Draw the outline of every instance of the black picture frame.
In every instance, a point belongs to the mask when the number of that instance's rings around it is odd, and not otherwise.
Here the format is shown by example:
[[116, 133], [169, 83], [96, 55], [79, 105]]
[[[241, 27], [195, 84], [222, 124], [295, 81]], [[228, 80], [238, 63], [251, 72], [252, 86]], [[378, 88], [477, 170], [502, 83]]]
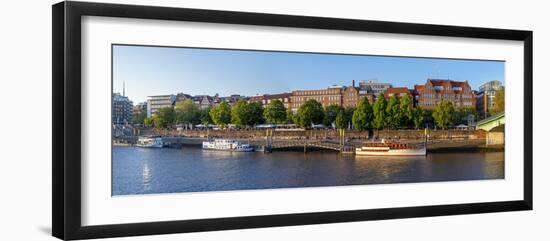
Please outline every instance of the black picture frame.
[[[533, 32], [529, 31], [422, 24], [299, 16], [161, 7], [80, 2], [59, 2], [52, 6], [52, 22], [53, 26], [52, 43], [53, 116], [52, 125], [53, 136], [52, 163], [52, 230], [53, 236], [62, 239], [80, 239], [159, 234], [298, 225], [404, 218], [526, 210], [532, 210], [533, 199], [532, 184], [532, 120]], [[140, 222], [125, 224], [90, 226], [81, 226], [81, 137], [81, 56], [81, 16], [94, 16], [220, 23], [336, 30], [341, 30], [436, 36], [444, 36], [523, 41], [524, 45], [524, 189], [523, 199], [507, 201], [393, 208], [271, 215], [154, 222]]]

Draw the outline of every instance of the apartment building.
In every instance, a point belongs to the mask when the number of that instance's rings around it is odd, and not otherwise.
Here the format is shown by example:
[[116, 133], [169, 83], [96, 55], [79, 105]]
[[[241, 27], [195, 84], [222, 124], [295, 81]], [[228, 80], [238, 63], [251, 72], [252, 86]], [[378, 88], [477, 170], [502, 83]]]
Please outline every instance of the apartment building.
[[474, 92], [467, 81], [459, 81], [436, 79], [428, 79], [425, 85], [416, 85], [414, 91], [416, 96], [414, 97], [419, 107], [426, 109], [434, 109], [440, 101], [445, 99], [451, 101], [455, 107], [471, 107], [475, 108], [476, 104], [476, 97]]

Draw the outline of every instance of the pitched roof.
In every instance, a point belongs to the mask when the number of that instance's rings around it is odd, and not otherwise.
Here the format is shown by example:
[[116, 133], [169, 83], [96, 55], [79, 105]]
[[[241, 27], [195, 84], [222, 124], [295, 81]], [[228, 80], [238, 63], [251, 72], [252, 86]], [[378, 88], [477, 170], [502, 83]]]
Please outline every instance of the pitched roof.
[[385, 90], [384, 95], [386, 97], [391, 94], [400, 94], [404, 93], [410, 95], [412, 95], [411, 94], [410, 90], [406, 87], [392, 87]]
[[406, 87], [391, 87], [386, 90], [387, 93], [410, 93], [408, 88]]
[[450, 85], [453, 87], [466, 87], [464, 86], [468, 83], [466, 79], [466, 81], [455, 81], [451, 80], [433, 79], [428, 79], [428, 80], [433, 86], [437, 86]]
[[281, 93], [277, 94], [267, 94], [255, 96], [251, 96], [249, 99], [249, 101], [257, 101], [273, 99], [285, 98], [289, 98], [291, 95], [291, 93]]
[[272, 99], [285, 98], [289, 98], [291, 95], [291, 93], [280, 93], [278, 94], [271, 94], [263, 95], [268, 99]]
[[261, 96], [251, 96], [249, 99], [249, 101], [259, 101], [264, 100], [265, 96], [263, 95], [259, 95]]
[[213, 97], [206, 95], [195, 95], [197, 96], [193, 96], [193, 101], [202, 101], [206, 99], [207, 101], [211, 102], [213, 99]]

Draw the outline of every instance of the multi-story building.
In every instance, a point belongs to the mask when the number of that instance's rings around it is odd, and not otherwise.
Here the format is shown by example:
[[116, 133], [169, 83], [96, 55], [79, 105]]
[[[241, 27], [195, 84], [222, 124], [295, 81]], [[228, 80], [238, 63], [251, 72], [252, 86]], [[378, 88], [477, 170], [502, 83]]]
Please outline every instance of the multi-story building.
[[295, 113], [302, 104], [311, 99], [318, 101], [324, 107], [331, 105], [335, 105], [342, 106], [342, 92], [344, 88], [343, 86], [333, 85], [326, 89], [314, 90], [299, 90], [293, 91], [290, 97], [290, 109]]
[[121, 125], [122, 124], [127, 124], [131, 122], [133, 113], [133, 105], [132, 101], [130, 101], [128, 97], [124, 96], [119, 93], [114, 93], [112, 96], [112, 120], [113, 124]]
[[387, 99], [395, 95], [397, 95], [397, 97], [409, 96], [412, 98], [411, 90], [405, 87], [389, 87], [391, 88], [387, 88], [385, 92], [384, 90], [384, 97]]
[[377, 96], [382, 93], [384, 93], [387, 89], [392, 87], [393, 86], [389, 83], [380, 83], [375, 80], [361, 80], [359, 84], [360, 94], [363, 95], [371, 94], [375, 96]]
[[455, 107], [470, 107], [475, 108], [476, 104], [476, 100], [475, 95], [467, 81], [459, 81], [435, 79], [428, 79], [425, 85], [421, 86], [417, 85], [413, 92], [416, 94], [415, 99], [420, 107], [426, 109], [434, 109], [440, 101], [445, 99], [451, 101]]
[[497, 80], [493, 80], [486, 83], [480, 86], [476, 98], [476, 110], [480, 113], [482, 117], [486, 118], [492, 113], [495, 107], [495, 98], [497, 91], [505, 89], [501, 82]]
[[356, 108], [358, 105], [361, 99], [365, 97], [369, 100], [370, 104], [374, 102], [375, 96], [373, 92], [370, 92], [366, 90], [362, 91], [360, 87], [356, 87], [355, 85], [355, 81], [353, 80], [351, 86], [344, 87], [344, 88], [342, 92], [342, 106], [346, 108], [349, 107]]
[[221, 101], [225, 101], [226, 102], [230, 105], [232, 106], [240, 100], [247, 100], [247, 98], [243, 96], [237, 94], [233, 94], [233, 95], [222, 97], [215, 98], [214, 102], [217, 104], [221, 103]]
[[176, 93], [175, 100], [176, 104], [178, 102], [184, 101], [190, 99], [192, 99], [192, 96], [187, 94], [182, 93], [178, 93], [177, 95]]
[[372, 81], [362, 81], [359, 87], [355, 87], [355, 80], [352, 80], [351, 86], [342, 86], [334, 85], [322, 90], [305, 90], [293, 91], [290, 97], [290, 106], [292, 111], [296, 111], [299, 107], [309, 99], [313, 99], [321, 103], [325, 107], [331, 105], [338, 105], [346, 108], [350, 107], [354, 108], [357, 107], [361, 99], [365, 97], [369, 100], [370, 103], [373, 103], [375, 99], [375, 95], [384, 92], [380, 90], [385, 90], [391, 85], [383, 83], [379, 83]]
[[133, 114], [137, 115], [142, 113], [146, 113], [147, 111], [147, 102], [141, 102], [137, 104], [133, 107]]
[[413, 99], [414, 106], [419, 106], [420, 93], [423, 92], [424, 88], [424, 85], [414, 85], [414, 87], [412, 91]]
[[264, 107], [265, 107], [270, 103], [275, 100], [278, 100], [282, 102], [284, 106], [288, 109], [290, 105], [291, 101], [291, 93], [282, 93], [278, 94], [266, 94], [257, 96], [253, 96], [248, 99], [248, 102], [261, 102]]
[[342, 93], [342, 106], [345, 107], [349, 107], [356, 108], [358, 105], [361, 98], [360, 94], [359, 93], [359, 88], [355, 87], [354, 83], [353, 82], [352, 86], [348, 86], [343, 88]]
[[[206, 109], [213, 106], [215, 98], [211, 96], [207, 95], [196, 95], [198, 96], [193, 96], [193, 99], [194, 103], [198, 105], [200, 109]], [[217, 96], [215, 96], [217, 100], [221, 102], [221, 100], [218, 100]]]
[[495, 91], [502, 90], [504, 87], [500, 81], [496, 80], [493, 80], [486, 83], [485, 83], [479, 87], [479, 92]]
[[172, 107], [174, 104], [176, 100], [176, 96], [171, 94], [169, 95], [164, 95], [148, 96], [147, 99], [147, 117], [150, 117], [155, 114], [158, 109], [166, 107]]

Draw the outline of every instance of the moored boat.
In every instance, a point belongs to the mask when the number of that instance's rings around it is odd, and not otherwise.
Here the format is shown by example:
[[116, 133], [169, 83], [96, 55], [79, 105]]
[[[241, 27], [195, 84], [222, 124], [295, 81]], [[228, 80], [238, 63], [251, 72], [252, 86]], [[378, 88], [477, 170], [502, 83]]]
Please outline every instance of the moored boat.
[[385, 142], [383, 139], [382, 142], [378, 142], [366, 143], [361, 147], [355, 149], [355, 154], [359, 156], [426, 156], [426, 145], [419, 146], [415, 146], [403, 143], [397, 143]]
[[151, 136], [153, 137], [145, 136], [140, 136], [137, 141], [136, 146], [140, 147], [151, 148], [162, 148], [164, 145], [161, 137], [157, 137]]
[[210, 150], [228, 151], [239, 152], [250, 152], [254, 151], [254, 149], [250, 144], [246, 144], [240, 143], [241, 142], [235, 140], [221, 139], [214, 139], [216, 140], [208, 141], [204, 141], [203, 144], [203, 149]]

